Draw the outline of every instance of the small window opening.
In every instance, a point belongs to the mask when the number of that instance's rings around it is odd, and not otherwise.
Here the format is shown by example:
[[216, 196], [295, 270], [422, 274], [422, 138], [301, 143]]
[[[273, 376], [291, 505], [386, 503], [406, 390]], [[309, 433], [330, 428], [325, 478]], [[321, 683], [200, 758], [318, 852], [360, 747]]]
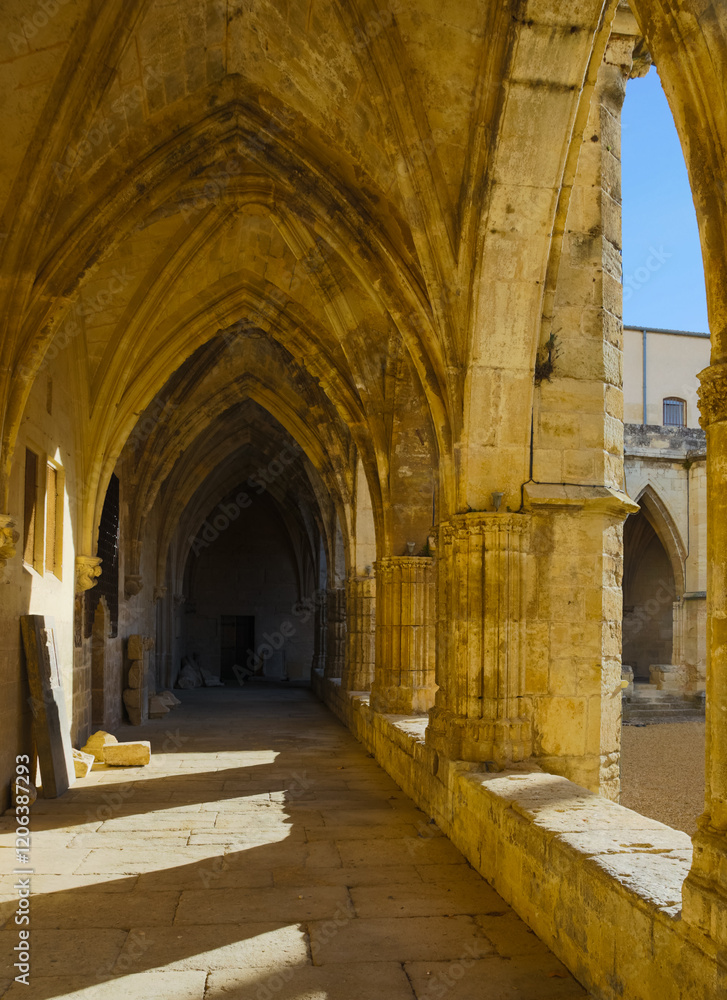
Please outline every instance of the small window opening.
[[24, 502], [23, 543], [23, 559], [28, 565], [35, 566], [36, 519], [38, 500], [38, 457], [31, 449], [26, 449], [25, 468]]
[[46, 555], [45, 564], [46, 570], [61, 579], [62, 552], [62, 523], [63, 513], [62, 500], [63, 494], [61, 472], [52, 464], [48, 462], [46, 473]]
[[676, 398], [665, 398], [663, 401], [663, 424], [666, 426], [675, 426], [682, 427], [686, 425], [686, 404], [684, 400]]

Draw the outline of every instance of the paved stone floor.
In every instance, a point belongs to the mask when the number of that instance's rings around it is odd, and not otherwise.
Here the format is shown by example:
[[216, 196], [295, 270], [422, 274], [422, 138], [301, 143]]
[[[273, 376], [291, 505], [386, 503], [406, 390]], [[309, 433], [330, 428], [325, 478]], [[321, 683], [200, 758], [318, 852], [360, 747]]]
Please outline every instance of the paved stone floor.
[[569, 1000], [587, 995], [550, 952], [402, 792], [338, 721], [305, 690], [245, 688], [181, 692], [184, 704], [164, 720], [116, 732], [119, 739], [151, 738], [154, 757], [148, 768], [100, 768], [58, 800], [38, 801], [32, 812], [31, 987], [12, 982], [13, 947], [18, 943], [13, 888], [13, 820], [2, 816], [2, 909], [0, 993], [9, 1000], [71, 997], [89, 1000], [360, 1000]]

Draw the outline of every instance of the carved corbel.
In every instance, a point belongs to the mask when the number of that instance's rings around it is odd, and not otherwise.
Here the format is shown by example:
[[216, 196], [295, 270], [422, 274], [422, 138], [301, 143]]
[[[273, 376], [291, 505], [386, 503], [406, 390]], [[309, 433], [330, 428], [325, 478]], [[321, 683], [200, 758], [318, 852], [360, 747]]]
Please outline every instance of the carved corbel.
[[15, 556], [16, 552], [16, 546], [20, 536], [16, 528], [16, 520], [11, 514], [0, 514], [0, 569], [3, 569], [7, 562]]
[[98, 578], [101, 574], [101, 568], [102, 558], [91, 556], [77, 555], [75, 566], [75, 589], [76, 593], [81, 593], [91, 589], [95, 586]]
[[139, 574], [128, 574], [125, 576], [124, 589], [125, 596], [128, 598], [138, 595], [143, 587], [143, 577]]

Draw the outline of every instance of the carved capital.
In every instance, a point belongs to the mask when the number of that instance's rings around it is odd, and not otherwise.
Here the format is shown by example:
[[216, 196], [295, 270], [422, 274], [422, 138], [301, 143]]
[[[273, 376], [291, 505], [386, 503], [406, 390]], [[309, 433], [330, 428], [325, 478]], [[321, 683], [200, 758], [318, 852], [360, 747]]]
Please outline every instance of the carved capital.
[[0, 514], [0, 569], [2, 569], [7, 562], [15, 556], [16, 552], [16, 546], [19, 539], [19, 534], [16, 528], [16, 520], [12, 515], [6, 514]]
[[153, 594], [153, 598], [154, 602], [161, 600], [165, 598], [167, 594], [167, 586], [155, 586]]
[[431, 578], [431, 573], [434, 562], [431, 557], [419, 556], [389, 556], [378, 559], [375, 565], [377, 579], [383, 584], [395, 579], [409, 583], [426, 582]]
[[454, 515], [450, 520], [440, 525], [440, 546], [445, 547], [468, 538], [483, 536], [486, 540], [486, 548], [496, 548], [506, 546], [508, 538], [527, 535], [530, 525], [530, 517], [526, 514], [479, 512], [470, 512]]
[[705, 429], [711, 424], [727, 420], [727, 364], [712, 365], [698, 374], [701, 385], [698, 390], [701, 426]]
[[98, 557], [91, 556], [77, 555], [75, 566], [75, 589], [76, 593], [81, 593], [90, 589], [95, 586], [98, 578], [101, 574], [101, 566], [102, 560]]
[[125, 576], [124, 591], [127, 598], [135, 596], [139, 594], [143, 587], [143, 577], [139, 574], [129, 574]]

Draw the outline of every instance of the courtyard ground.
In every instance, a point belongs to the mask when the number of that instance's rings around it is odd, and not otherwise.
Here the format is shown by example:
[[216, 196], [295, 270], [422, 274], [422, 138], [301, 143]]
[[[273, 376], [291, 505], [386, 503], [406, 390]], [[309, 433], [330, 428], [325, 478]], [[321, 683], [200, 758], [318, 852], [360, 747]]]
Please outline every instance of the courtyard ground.
[[696, 722], [643, 726], [624, 726], [622, 732], [621, 804], [692, 835], [696, 829], [696, 820], [704, 808], [705, 754], [705, 724]]

